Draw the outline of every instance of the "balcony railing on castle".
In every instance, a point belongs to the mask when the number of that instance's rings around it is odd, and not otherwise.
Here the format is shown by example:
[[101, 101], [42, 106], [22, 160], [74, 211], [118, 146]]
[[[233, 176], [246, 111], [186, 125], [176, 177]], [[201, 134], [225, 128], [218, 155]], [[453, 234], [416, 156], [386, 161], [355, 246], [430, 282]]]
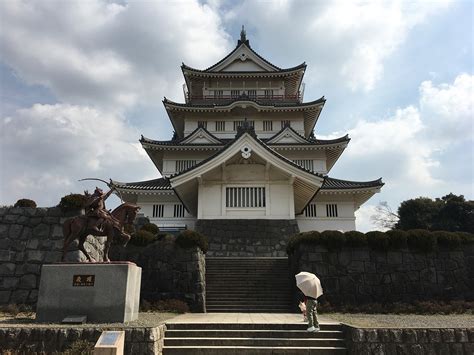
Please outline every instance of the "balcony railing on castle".
[[235, 101], [240, 100], [265, 101], [292, 102], [301, 102], [301, 97], [298, 93], [298, 95], [242, 95], [238, 96], [232, 95], [189, 95], [188, 93], [186, 102], [201, 102], [208, 103], [217, 102], [222, 103]]

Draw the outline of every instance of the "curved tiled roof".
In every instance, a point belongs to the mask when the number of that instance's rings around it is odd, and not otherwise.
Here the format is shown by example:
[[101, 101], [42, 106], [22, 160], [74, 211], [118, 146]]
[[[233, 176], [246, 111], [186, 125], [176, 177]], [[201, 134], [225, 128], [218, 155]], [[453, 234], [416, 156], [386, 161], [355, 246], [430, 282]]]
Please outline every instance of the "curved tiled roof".
[[168, 104], [173, 105], [178, 107], [189, 108], [204, 108], [223, 107], [228, 106], [233, 103], [240, 101], [250, 101], [255, 103], [260, 106], [272, 107], [285, 108], [294, 108], [311, 106], [316, 104], [325, 103], [326, 100], [324, 96], [318, 99], [311, 101], [302, 103], [294, 101], [286, 101], [280, 102], [271, 99], [267, 100], [258, 100], [249, 98], [247, 95], [242, 95], [237, 98], [226, 100], [221, 100], [217, 103], [213, 102], [209, 103], [204, 103], [200, 102], [195, 104], [189, 103], [180, 103], [170, 100], [165, 97], [163, 101], [164, 105]]
[[[285, 129], [289, 129], [298, 136], [303, 139], [309, 144], [316, 145], [321, 145], [341, 143], [350, 141], [349, 135], [347, 134], [344, 136], [337, 138], [324, 140], [326, 139], [307, 138], [298, 133], [293, 127], [289, 126], [285, 126], [270, 138], [260, 139], [265, 142], [270, 141], [282, 133]], [[269, 143], [269, 145], [299, 145], [305, 143]]]
[[[273, 72], [259, 71], [233, 71], [211, 72], [210, 73], [209, 68], [202, 70], [194, 68], [182, 63], [181, 69], [184, 73], [185, 70], [192, 71], [198, 73], [205, 73], [215, 75], [228, 75], [261, 74], [274, 74], [290, 72], [295, 71], [306, 68], [307, 66], [305, 62], [300, 64], [293, 67], [281, 69], [282, 68], [278, 68], [278, 70]], [[220, 62], [213, 66], [213, 67], [218, 65]], [[262, 59], [264, 58], [259, 57]]]
[[112, 184], [121, 189], [138, 190], [172, 190], [169, 180], [166, 178], [158, 178], [158, 179], [136, 182], [130, 182], [128, 183], [113, 181]]
[[362, 182], [344, 180], [327, 177], [326, 178], [321, 188], [323, 190], [334, 190], [353, 189], [372, 188], [377, 187], [381, 187], [385, 184], [382, 182], [382, 178], [377, 179], [377, 180]]

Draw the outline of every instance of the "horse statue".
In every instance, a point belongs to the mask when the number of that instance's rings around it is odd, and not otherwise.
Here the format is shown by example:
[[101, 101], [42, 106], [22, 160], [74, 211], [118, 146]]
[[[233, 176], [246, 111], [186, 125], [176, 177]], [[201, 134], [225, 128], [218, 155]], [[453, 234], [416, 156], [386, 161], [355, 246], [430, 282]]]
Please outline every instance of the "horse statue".
[[72, 241], [79, 239], [78, 249], [83, 252], [89, 262], [93, 261], [87, 252], [84, 247], [84, 243], [88, 235], [101, 236], [108, 236], [103, 251], [103, 262], [111, 262], [108, 255], [111, 244], [114, 238], [118, 238], [124, 241], [123, 246], [126, 246], [131, 236], [124, 231], [124, 226], [128, 224], [132, 224], [140, 208], [139, 206], [125, 202], [113, 210], [110, 214], [112, 218], [106, 219], [102, 222], [100, 230], [96, 228], [87, 215], [76, 216], [65, 221], [63, 225], [64, 244], [61, 261], [65, 261], [65, 256]]

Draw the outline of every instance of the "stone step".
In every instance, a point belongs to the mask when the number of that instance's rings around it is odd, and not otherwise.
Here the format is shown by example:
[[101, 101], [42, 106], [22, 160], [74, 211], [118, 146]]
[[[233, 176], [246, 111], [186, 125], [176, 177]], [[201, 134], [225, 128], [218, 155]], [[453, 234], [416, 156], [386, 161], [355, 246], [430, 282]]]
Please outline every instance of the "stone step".
[[266, 303], [281, 302], [292, 303], [293, 301], [290, 296], [282, 297], [274, 297], [270, 298], [260, 297], [252, 297], [252, 295], [245, 297], [235, 297], [232, 295], [223, 296], [219, 297], [215, 296], [207, 297], [207, 301], [212, 303], [225, 301], [228, 302], [237, 302], [239, 301], [256, 303], [261, 302]]
[[266, 304], [268, 305], [262, 304], [238, 304], [232, 303], [230, 304], [206, 304], [206, 310], [209, 312], [214, 312], [218, 311], [223, 312], [223, 311], [234, 312], [258, 312], [262, 313], [269, 312], [275, 312], [279, 311], [280, 313], [284, 313], [289, 311], [291, 306], [290, 304]]
[[237, 300], [230, 298], [224, 299], [217, 299], [207, 300], [207, 305], [218, 306], [223, 306], [228, 304], [237, 305], [247, 305], [247, 304], [267, 306], [276, 305], [284, 305], [286, 306], [292, 304], [291, 300], [287, 299], [278, 299], [278, 300], [267, 298], [257, 299], [243, 299]]
[[343, 347], [345, 343], [344, 339], [326, 338], [252, 338], [254, 337], [246, 338], [231, 338], [217, 337], [207, 338], [201, 337], [187, 338], [164, 338], [164, 346], [188, 346], [192, 345], [197, 346], [264, 346], [279, 346], [286, 347], [290, 346], [299, 347]]
[[165, 337], [170, 338], [194, 338], [198, 337], [211, 338], [219, 337], [230, 338], [230, 337], [235, 338], [327, 338], [344, 339], [343, 331], [328, 330], [324, 330], [314, 333], [307, 332], [306, 330], [269, 330], [265, 329], [253, 330], [238, 330], [232, 329], [226, 330], [208, 329], [210, 330], [196, 329], [191, 329], [187, 330], [165, 330]]
[[294, 354], [299, 355], [297, 354], [337, 355], [347, 354], [347, 349], [344, 347], [265, 347], [228, 346], [203, 346], [199, 347], [193, 346], [165, 346], [163, 349], [163, 355], [195, 355], [193, 354], [218, 355], [226, 354], [233, 355], [240, 355], [244, 354], [246, 355], [279, 354], [286, 354], [290, 355]]
[[[299, 323], [167, 323], [166, 326], [168, 330], [188, 330], [192, 329], [199, 330], [275, 330], [307, 330], [307, 324], [303, 322]], [[338, 323], [320, 323], [321, 331], [342, 331], [342, 326]]]

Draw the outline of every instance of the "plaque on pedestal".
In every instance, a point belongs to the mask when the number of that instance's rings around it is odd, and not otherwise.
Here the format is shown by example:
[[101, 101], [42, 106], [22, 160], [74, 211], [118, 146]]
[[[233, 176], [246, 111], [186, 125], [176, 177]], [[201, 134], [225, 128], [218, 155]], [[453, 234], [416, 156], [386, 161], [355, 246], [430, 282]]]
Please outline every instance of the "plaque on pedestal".
[[106, 323], [131, 321], [137, 319], [138, 314], [141, 280], [141, 268], [130, 262], [113, 262], [111, 263], [63, 263], [43, 265], [41, 275], [36, 314], [36, 320], [40, 322], [60, 322], [65, 318], [72, 315], [86, 315], [88, 321]]

